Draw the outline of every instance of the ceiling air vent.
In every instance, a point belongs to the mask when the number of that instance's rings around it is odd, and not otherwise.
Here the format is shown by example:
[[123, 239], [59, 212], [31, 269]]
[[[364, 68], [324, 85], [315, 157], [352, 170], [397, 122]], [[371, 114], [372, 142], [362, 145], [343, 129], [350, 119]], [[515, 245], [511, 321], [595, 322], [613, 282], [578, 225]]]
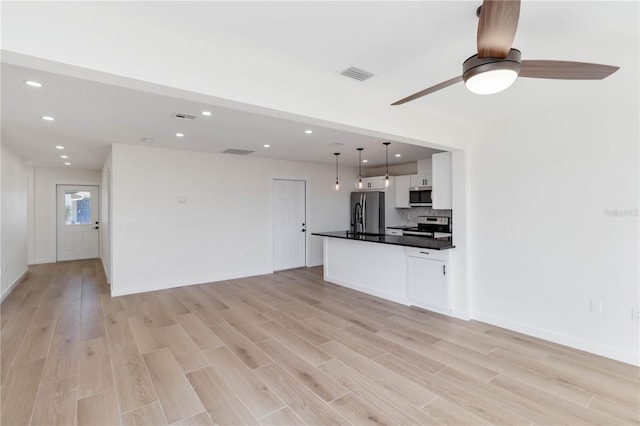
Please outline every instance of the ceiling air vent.
[[247, 155], [252, 153], [256, 151], [249, 150], [235, 149], [226, 149], [226, 150], [221, 153], [223, 153], [227, 154], [242, 155]]
[[193, 120], [197, 118], [195, 117], [197, 116], [188, 114], [182, 113], [176, 113], [172, 116], [175, 118], [183, 119], [188, 120]]
[[340, 72], [341, 75], [360, 81], [364, 81], [374, 76], [373, 74], [355, 67], [350, 67]]

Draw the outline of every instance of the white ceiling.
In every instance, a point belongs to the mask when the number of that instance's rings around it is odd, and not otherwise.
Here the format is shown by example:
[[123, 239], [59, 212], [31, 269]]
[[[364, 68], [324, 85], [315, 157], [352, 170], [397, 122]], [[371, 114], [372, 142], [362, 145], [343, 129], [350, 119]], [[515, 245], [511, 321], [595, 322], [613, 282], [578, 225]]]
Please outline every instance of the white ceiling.
[[[341, 152], [340, 164], [356, 166], [358, 162], [356, 147], [364, 147], [362, 160], [368, 160], [367, 166], [382, 166], [385, 161], [385, 150], [382, 142], [387, 140], [284, 119], [139, 91], [2, 63], [1, 73], [2, 95], [2, 140], [32, 165], [48, 167], [64, 166], [64, 162], [70, 162], [72, 167], [100, 169], [112, 143], [133, 144], [218, 153], [228, 149], [251, 150], [253, 156], [322, 163], [335, 164], [334, 152]], [[435, 150], [405, 143], [391, 142], [389, 154], [389, 164], [398, 164], [430, 157]], [[194, 120], [175, 119], [174, 113], [184, 113], [196, 116]], [[44, 87], [36, 88], [24, 84], [28, 80], [39, 81]], [[54, 117], [54, 121], [41, 120], [42, 115]], [[201, 111], [210, 111], [212, 116], [202, 116]], [[65, 146], [64, 152], [57, 150], [56, 145]], [[153, 139], [153, 143], [143, 142], [144, 137]], [[177, 138], [175, 133], [183, 133], [183, 137]], [[59, 155], [67, 155], [69, 159], [61, 159]]]
[[[442, 120], [474, 127], [486, 121], [525, 116], [535, 118], [535, 112], [552, 107], [565, 114], [575, 103], [614, 104], [621, 96], [638, 95], [638, 2], [590, 1], [524, 1], [514, 47], [521, 50], [523, 59], [550, 59], [592, 62], [621, 66], [621, 70], [602, 81], [557, 81], [520, 78], [509, 90], [493, 96], [472, 95], [460, 84], [400, 107], [388, 107], [390, 102], [460, 74], [462, 61], [475, 52], [478, 1], [368, 2], [318, 2], [2, 2], [2, 47], [10, 51], [120, 75], [129, 63], [128, 76], [147, 81], [180, 81], [209, 95], [304, 114], [315, 104], [355, 117], [367, 114], [368, 104], [374, 103], [402, 124], [402, 116], [407, 116], [407, 127], [424, 117], [425, 127]], [[301, 133], [315, 120], [302, 118], [292, 121], [214, 106], [214, 101], [202, 103], [121, 88], [4, 64], [2, 71], [2, 138], [38, 164], [56, 164], [50, 147], [61, 140], [78, 151], [72, 165], [98, 168], [110, 142], [139, 143], [142, 136], [155, 138], [155, 145], [217, 152], [226, 148], [257, 149], [256, 155], [331, 163], [333, 151], [340, 151], [355, 164], [355, 146], [364, 146], [376, 165], [384, 161], [382, 140], [393, 140], [392, 151], [401, 147], [404, 161], [428, 156], [429, 152], [399, 144], [403, 139], [373, 137], [369, 131], [343, 131], [315, 125], [312, 136]], [[169, 116], [174, 112], [199, 113], [206, 105], [215, 115], [182, 126]], [[361, 83], [336, 74], [351, 65], [374, 73], [376, 77]], [[38, 90], [20, 84], [28, 72], [44, 80], [45, 87]], [[46, 124], [36, 119], [45, 113], [56, 116], [56, 122]], [[342, 150], [327, 145], [335, 142], [346, 143]], [[185, 138], [175, 141], [174, 132], [183, 131]], [[268, 152], [261, 148], [264, 142], [274, 145]]]

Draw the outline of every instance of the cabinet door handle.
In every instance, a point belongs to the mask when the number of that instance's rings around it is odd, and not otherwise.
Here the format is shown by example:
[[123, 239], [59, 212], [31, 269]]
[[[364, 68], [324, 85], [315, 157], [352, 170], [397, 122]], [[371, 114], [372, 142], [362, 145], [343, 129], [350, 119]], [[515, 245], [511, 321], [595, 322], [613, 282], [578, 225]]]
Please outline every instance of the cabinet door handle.
[[421, 254], [424, 254], [429, 255], [431, 253], [427, 252], [420, 251]]
[[446, 265], [442, 265], [443, 271], [443, 275], [446, 275]]

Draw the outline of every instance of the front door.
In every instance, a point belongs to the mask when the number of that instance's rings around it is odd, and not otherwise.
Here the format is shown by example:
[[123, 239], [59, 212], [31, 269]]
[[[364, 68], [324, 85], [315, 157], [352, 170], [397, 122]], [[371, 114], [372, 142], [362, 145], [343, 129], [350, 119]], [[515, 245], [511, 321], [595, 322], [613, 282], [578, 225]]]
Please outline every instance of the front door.
[[306, 198], [305, 181], [293, 180], [274, 180], [274, 270], [281, 270], [301, 267], [306, 265]]
[[99, 254], [99, 194], [97, 186], [85, 186], [57, 185], [57, 261], [97, 258]]

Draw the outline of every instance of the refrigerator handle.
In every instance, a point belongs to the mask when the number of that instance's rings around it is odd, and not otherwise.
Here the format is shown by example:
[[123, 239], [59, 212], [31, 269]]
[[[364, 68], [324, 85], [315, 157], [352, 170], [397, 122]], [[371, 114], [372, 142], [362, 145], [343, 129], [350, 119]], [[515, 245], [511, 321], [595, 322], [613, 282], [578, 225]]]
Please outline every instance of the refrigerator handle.
[[367, 231], [367, 214], [366, 209], [367, 211], [366, 200], [366, 196], [364, 193], [362, 196], [362, 206], [363, 226], [363, 231], [361, 232], [366, 233]]

